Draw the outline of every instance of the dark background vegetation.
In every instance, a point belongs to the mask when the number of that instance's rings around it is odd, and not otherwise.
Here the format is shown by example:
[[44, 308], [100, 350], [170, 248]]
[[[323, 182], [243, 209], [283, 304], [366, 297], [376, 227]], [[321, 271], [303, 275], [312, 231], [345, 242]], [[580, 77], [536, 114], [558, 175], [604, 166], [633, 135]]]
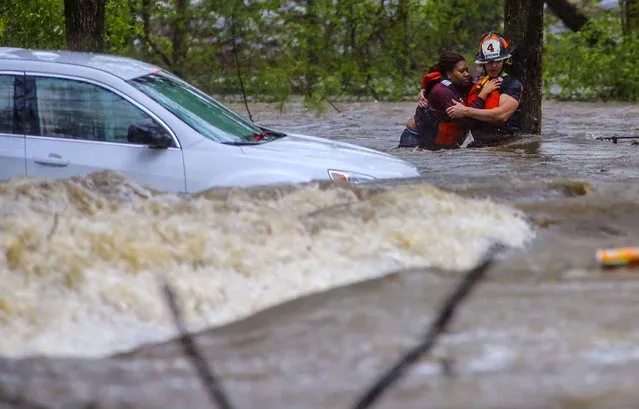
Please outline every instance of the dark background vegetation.
[[[420, 76], [444, 49], [457, 49], [472, 61], [480, 34], [491, 30], [504, 32], [504, 0], [307, 0], [293, 1], [259, 0], [164, 0], [4, 0], [0, 6], [0, 45], [14, 47], [93, 50], [130, 56], [161, 65], [214, 95], [241, 95], [243, 84], [249, 98], [285, 102], [290, 95], [303, 95], [309, 104], [347, 97], [374, 98], [381, 101], [416, 98]], [[638, 0], [604, 1], [587, 0], [573, 1], [545, 1], [543, 31], [543, 81], [545, 97], [573, 100], [609, 99], [635, 101], [639, 98], [639, 16]], [[577, 16], [566, 14], [566, 3], [572, 4]]]

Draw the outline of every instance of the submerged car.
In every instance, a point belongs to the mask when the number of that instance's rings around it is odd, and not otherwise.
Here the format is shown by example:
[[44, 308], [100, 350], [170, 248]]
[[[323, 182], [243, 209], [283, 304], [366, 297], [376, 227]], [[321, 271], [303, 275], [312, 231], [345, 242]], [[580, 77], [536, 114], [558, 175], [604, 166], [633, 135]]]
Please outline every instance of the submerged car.
[[261, 127], [247, 120], [180, 78], [156, 66], [129, 58], [101, 54], [9, 48], [0, 48], [0, 180], [20, 176], [46, 179], [80, 176], [101, 170], [117, 171], [144, 185], [160, 190], [191, 193], [217, 186], [245, 186], [329, 180], [357, 183], [369, 180], [420, 176], [415, 166], [388, 154], [350, 144], [309, 136], [279, 132]]

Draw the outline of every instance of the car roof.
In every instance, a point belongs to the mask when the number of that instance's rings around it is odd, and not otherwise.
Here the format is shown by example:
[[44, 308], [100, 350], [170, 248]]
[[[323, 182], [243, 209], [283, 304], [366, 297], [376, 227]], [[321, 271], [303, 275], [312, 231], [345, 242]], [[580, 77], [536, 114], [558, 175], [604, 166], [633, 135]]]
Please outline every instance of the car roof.
[[127, 80], [159, 71], [160, 67], [127, 57], [99, 53], [79, 52], [63, 50], [43, 50], [5, 47], [0, 47], [0, 61], [4, 59], [55, 63], [86, 67], [92, 68], [107, 72], [123, 79]]

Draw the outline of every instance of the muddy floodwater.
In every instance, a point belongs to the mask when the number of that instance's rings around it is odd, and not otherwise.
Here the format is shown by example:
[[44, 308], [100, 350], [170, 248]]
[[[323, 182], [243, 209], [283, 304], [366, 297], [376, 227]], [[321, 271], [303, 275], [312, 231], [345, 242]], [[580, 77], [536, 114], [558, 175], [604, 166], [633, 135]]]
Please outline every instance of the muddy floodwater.
[[[19, 178], [0, 184], [0, 263], [0, 408], [213, 408], [183, 353], [159, 287], [162, 279], [168, 281], [179, 295], [188, 327], [193, 330], [235, 408], [349, 408], [379, 374], [421, 338], [441, 303], [467, 269], [475, 266], [494, 243], [506, 246], [479, 285], [461, 307], [451, 327], [434, 348], [376, 403], [375, 408], [477, 408], [622, 409], [639, 406], [639, 268], [601, 269], [595, 260], [596, 249], [639, 245], [639, 146], [626, 139], [615, 144], [594, 137], [639, 135], [639, 105], [545, 102], [542, 136], [527, 136], [500, 147], [431, 152], [395, 148], [406, 120], [415, 109], [412, 103], [343, 103], [319, 116], [294, 103], [281, 113], [271, 104], [251, 104], [256, 123], [287, 132], [310, 134], [390, 152], [418, 165], [422, 178], [354, 186], [314, 184], [246, 189], [215, 189], [188, 197], [153, 191], [115, 173], [105, 172], [85, 177], [47, 182]], [[231, 104], [244, 115], [242, 105]]]

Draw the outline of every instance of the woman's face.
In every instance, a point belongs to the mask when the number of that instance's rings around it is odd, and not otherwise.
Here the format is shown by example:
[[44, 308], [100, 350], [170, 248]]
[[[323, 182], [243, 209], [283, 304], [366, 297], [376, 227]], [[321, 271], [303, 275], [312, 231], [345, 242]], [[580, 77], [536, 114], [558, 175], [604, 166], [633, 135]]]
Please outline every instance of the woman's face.
[[501, 72], [503, 68], [504, 64], [503, 60], [499, 61], [491, 61], [484, 64], [484, 69], [486, 73], [486, 75], [490, 77], [490, 78], [494, 78], [498, 76]]
[[450, 80], [454, 85], [463, 87], [469, 85], [471, 81], [471, 77], [470, 76], [468, 67], [465, 61], [462, 60], [457, 63], [453, 69], [453, 70], [448, 73]]

